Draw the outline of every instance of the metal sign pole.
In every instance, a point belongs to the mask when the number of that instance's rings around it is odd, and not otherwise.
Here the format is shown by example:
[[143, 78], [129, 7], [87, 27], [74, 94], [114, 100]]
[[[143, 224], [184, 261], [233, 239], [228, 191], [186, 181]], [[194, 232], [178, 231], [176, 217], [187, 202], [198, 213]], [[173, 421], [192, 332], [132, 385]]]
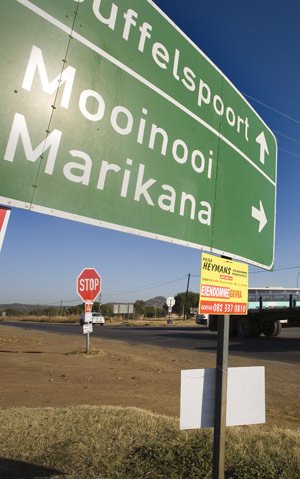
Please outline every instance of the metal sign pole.
[[90, 335], [89, 331], [86, 335], [86, 353], [89, 354], [90, 350]]
[[224, 479], [225, 459], [225, 439], [226, 417], [227, 393], [228, 354], [229, 344], [229, 329], [230, 317], [229, 315], [219, 316], [218, 327], [218, 334], [216, 368], [215, 413], [213, 448], [213, 462], [212, 479]]

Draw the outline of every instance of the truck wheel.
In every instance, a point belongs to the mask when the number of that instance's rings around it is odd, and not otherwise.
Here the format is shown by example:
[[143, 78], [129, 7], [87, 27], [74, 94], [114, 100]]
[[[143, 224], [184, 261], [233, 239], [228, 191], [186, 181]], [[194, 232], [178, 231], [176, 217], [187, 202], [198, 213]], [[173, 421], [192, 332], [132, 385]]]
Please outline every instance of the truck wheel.
[[281, 322], [278, 320], [275, 321], [271, 323], [270, 322], [263, 325], [263, 334], [268, 337], [272, 337], [280, 335], [282, 327]]
[[245, 316], [246, 317], [242, 316], [238, 318], [237, 325], [237, 333], [239, 338], [243, 338], [244, 339], [249, 337], [253, 335], [253, 331], [252, 322], [253, 320]]
[[251, 318], [252, 336], [253, 337], [258, 337], [260, 336], [262, 332], [262, 328], [261, 321], [254, 317], [255, 318]]

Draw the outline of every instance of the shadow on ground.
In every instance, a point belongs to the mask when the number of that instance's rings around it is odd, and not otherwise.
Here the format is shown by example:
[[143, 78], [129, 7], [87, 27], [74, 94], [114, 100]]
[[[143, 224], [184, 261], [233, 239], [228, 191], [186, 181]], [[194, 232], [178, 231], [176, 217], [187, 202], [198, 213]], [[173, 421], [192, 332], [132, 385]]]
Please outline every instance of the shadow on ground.
[[34, 464], [28, 463], [21, 461], [5, 458], [0, 458], [0, 477], [4, 479], [34, 479], [51, 478], [58, 477], [63, 478], [63, 472], [59, 471]]

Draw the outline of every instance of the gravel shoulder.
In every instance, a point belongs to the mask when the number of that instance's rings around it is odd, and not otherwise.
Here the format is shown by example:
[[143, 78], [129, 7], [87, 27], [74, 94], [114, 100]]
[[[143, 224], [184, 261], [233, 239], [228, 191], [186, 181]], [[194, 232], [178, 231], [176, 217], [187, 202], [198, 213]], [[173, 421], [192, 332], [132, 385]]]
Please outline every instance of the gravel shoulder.
[[[178, 417], [179, 413], [180, 383], [180, 369], [206, 368], [215, 366], [215, 354], [131, 344], [93, 337], [91, 354], [86, 356], [83, 336], [64, 335], [35, 331], [26, 331], [10, 326], [2, 327], [0, 341], [0, 408], [21, 407], [61, 407], [79, 405], [96, 405], [135, 406], [160, 414]], [[274, 425], [296, 429], [300, 427], [299, 386], [299, 366], [276, 362], [230, 357], [228, 366], [266, 366], [266, 399], [267, 421], [266, 427]]]

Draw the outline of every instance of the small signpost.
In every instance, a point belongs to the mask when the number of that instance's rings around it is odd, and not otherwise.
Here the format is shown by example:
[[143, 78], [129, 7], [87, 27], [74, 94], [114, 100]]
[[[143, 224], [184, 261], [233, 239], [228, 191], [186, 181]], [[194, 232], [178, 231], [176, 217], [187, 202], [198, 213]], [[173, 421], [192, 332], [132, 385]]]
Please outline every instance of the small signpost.
[[93, 327], [92, 323], [86, 323], [88, 324], [84, 324], [83, 327], [83, 334], [88, 334], [93, 332]]
[[167, 322], [169, 323], [167, 324], [173, 324], [173, 320], [170, 319], [170, 314], [171, 316], [172, 309], [175, 303], [175, 301], [174, 297], [168, 297], [166, 301], [166, 303], [168, 307], [169, 318]]
[[90, 349], [90, 333], [93, 332], [92, 321], [92, 306], [94, 301], [98, 295], [101, 291], [101, 278], [97, 271], [93, 268], [84, 268], [77, 278], [77, 292], [80, 297], [85, 303], [85, 323], [83, 326], [83, 334], [86, 334], [86, 352], [89, 353]]
[[173, 306], [175, 305], [175, 301], [174, 297], [168, 297], [166, 301], [166, 303], [168, 307], [168, 312], [171, 313], [172, 311]]

